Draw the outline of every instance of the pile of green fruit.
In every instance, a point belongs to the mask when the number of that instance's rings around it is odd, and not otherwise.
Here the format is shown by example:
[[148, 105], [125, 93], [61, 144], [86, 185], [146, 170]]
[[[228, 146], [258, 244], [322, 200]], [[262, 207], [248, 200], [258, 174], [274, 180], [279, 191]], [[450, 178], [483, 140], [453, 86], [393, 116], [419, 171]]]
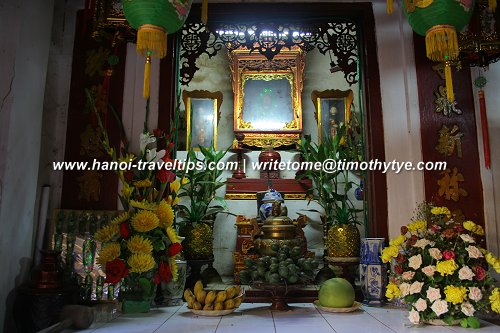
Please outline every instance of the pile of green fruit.
[[274, 256], [263, 256], [255, 260], [248, 258], [244, 261], [246, 269], [240, 271], [239, 275], [241, 283], [246, 284], [250, 284], [258, 282], [281, 285], [292, 284], [305, 284], [314, 280], [315, 271], [319, 265], [319, 261], [313, 258], [306, 258], [301, 255], [301, 248], [297, 246], [291, 248], [286, 245], [273, 244], [272, 248], [277, 254]]

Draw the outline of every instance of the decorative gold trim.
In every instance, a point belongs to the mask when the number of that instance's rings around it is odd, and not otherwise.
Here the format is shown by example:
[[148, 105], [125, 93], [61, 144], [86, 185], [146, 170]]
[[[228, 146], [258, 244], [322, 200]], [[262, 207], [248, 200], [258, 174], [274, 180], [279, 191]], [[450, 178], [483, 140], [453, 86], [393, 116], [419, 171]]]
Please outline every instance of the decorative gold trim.
[[[223, 101], [223, 97], [222, 92], [218, 91], [216, 92], [212, 92], [204, 90], [185, 91], [185, 89], [182, 94], [182, 98], [185, 106], [186, 114], [186, 150], [190, 148], [191, 130], [191, 99], [212, 99], [214, 104], [213, 109], [214, 114], [213, 117], [213, 143], [215, 149], [217, 145], [217, 134], [218, 124], [220, 120], [221, 114], [220, 108]], [[199, 150], [199, 148], [192, 147], [195, 150]]]
[[[254, 193], [226, 193], [225, 198], [227, 200], [256, 200], [256, 194]], [[285, 199], [292, 200], [299, 200], [306, 199], [306, 194], [302, 194], [298, 193], [299, 194], [285, 194]], [[244, 217], [242, 218], [246, 220], [238, 220], [238, 218], [242, 215], [238, 215], [237, 218], [237, 223], [249, 223], [250, 219], [245, 219]]]
[[353, 92], [350, 88], [349, 90], [336, 90], [312, 91], [311, 96], [312, 101], [316, 110], [315, 112], [315, 116], [318, 126], [318, 143], [321, 143], [322, 139], [322, 120], [321, 99], [344, 99], [344, 117], [347, 126], [349, 124], [351, 115], [351, 110], [353, 99]]
[[[300, 139], [300, 134], [302, 131], [302, 109], [301, 94], [303, 86], [303, 72], [305, 64], [305, 54], [299, 47], [294, 47], [290, 50], [283, 50], [272, 60], [267, 60], [263, 55], [257, 54], [252, 54], [245, 48], [234, 50], [229, 53], [234, 96], [234, 131], [246, 134], [243, 143], [251, 146], [264, 147], [278, 147], [284, 145], [292, 145]], [[289, 80], [290, 88], [291, 107], [294, 115], [279, 129], [268, 130], [261, 128], [255, 128], [256, 125], [243, 119], [244, 109], [244, 89], [245, 83], [249, 80], [261, 80], [268, 81], [285, 79]], [[277, 135], [280, 134], [279, 140], [270, 140], [270, 135]], [[271, 113], [268, 117], [272, 117]]]

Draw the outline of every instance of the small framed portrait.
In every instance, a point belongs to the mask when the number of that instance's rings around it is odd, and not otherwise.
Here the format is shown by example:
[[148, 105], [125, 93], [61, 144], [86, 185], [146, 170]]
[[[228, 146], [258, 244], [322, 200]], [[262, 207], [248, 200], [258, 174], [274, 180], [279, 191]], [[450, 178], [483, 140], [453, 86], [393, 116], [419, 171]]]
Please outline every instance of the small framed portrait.
[[196, 90], [194, 91], [183, 91], [183, 101], [185, 105], [186, 115], [186, 151], [190, 148], [199, 149], [200, 146], [209, 148], [212, 144], [216, 150], [217, 136], [217, 128], [220, 117], [220, 107], [222, 103], [222, 92], [211, 92], [203, 90]]
[[318, 126], [318, 143], [321, 143], [323, 138], [327, 136], [331, 137], [335, 136], [339, 127], [343, 124], [349, 125], [351, 109], [353, 98], [353, 94], [352, 90], [348, 90], [344, 91], [340, 90], [327, 90], [325, 91], [313, 91], [311, 97], [316, 110], [315, 112], [315, 116]]

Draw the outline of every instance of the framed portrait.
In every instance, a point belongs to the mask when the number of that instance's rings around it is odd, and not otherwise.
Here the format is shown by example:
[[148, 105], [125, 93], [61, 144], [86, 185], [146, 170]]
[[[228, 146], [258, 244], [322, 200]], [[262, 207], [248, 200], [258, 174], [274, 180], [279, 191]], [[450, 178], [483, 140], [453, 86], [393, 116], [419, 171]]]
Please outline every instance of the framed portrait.
[[283, 50], [271, 60], [266, 59], [262, 54], [250, 53], [247, 49], [243, 48], [232, 51], [230, 55], [231, 70], [233, 77], [234, 107], [234, 132], [244, 134], [243, 143], [248, 146], [261, 147], [275, 147], [291, 145], [300, 140], [302, 129], [302, 108], [301, 103], [302, 77], [304, 66], [304, 55], [302, 50], [295, 48], [288, 50]]
[[352, 102], [353, 102], [353, 94], [352, 90], [326, 90], [324, 91], [313, 91], [311, 97], [316, 110], [315, 112], [315, 116], [318, 126], [318, 143], [320, 143], [325, 136], [334, 137], [340, 125], [349, 123], [350, 119]]
[[183, 91], [183, 101], [185, 105], [186, 115], [186, 151], [190, 148], [199, 149], [200, 146], [207, 147], [213, 145], [216, 150], [217, 136], [217, 128], [220, 117], [220, 107], [222, 103], [222, 92], [211, 92], [203, 90], [196, 90], [194, 91]]

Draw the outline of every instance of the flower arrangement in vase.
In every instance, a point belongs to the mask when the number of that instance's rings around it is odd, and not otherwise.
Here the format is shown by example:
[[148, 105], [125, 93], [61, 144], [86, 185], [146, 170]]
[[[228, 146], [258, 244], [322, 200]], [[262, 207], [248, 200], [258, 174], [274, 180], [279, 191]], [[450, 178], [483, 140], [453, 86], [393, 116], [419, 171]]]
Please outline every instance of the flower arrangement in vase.
[[437, 207], [426, 202], [419, 205], [411, 223], [401, 228], [401, 234], [390, 242], [388, 247], [383, 250], [381, 258], [384, 263], [395, 262], [386, 291], [386, 296], [389, 300], [401, 297], [409, 307], [409, 319], [412, 324], [442, 322], [449, 325], [459, 323], [464, 327], [479, 327], [480, 323], [475, 315], [477, 311], [490, 309], [500, 314], [500, 288], [494, 288], [494, 282], [488, 272], [488, 265], [500, 273], [500, 261], [496, 256], [482, 248], [484, 232], [483, 228], [471, 221], [466, 221], [458, 214], [452, 214], [447, 207]]
[[[119, 196], [124, 212], [99, 229], [94, 236], [96, 240], [102, 243], [96, 262], [101, 266], [106, 275], [106, 282], [113, 287], [120, 282], [120, 292], [119, 297], [123, 302], [123, 312], [147, 312], [156, 291], [156, 287], [159, 283], [177, 279], [177, 269], [176, 258], [182, 249], [181, 240], [174, 228], [174, 210], [179, 200], [178, 195], [181, 184], [175, 173], [161, 166], [173, 161], [169, 158], [174, 146], [169, 135], [157, 130], [153, 135], [145, 128], [140, 137], [140, 151], [138, 155], [128, 152], [128, 140], [122, 139], [122, 145], [118, 152], [111, 146], [100, 116], [95, 108], [93, 97], [88, 95], [88, 99], [96, 114], [102, 140], [102, 145], [112, 161], [119, 165], [138, 165], [133, 168], [118, 168], [117, 172], [121, 185]], [[158, 147], [163, 147], [158, 152]]]

